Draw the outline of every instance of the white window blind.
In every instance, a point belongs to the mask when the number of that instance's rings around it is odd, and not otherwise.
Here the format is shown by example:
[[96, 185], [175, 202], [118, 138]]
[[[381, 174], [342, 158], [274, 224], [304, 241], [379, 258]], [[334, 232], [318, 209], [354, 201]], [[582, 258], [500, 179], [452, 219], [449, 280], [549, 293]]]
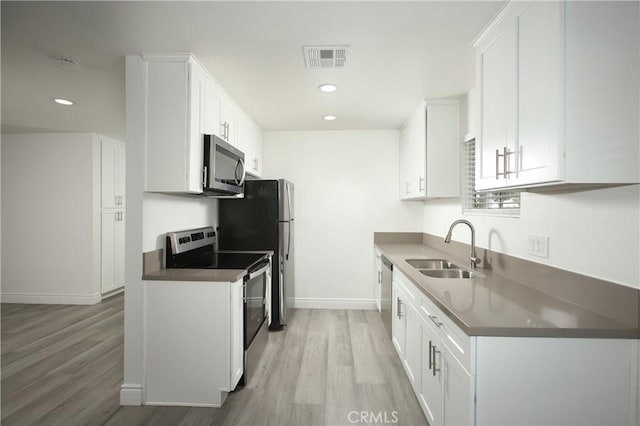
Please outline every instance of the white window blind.
[[463, 196], [463, 213], [479, 213], [501, 215], [509, 215], [518, 216], [520, 212], [520, 191], [509, 191], [479, 192], [475, 190], [475, 162], [476, 158], [475, 151], [475, 140], [471, 140], [463, 144], [463, 186], [462, 190]]

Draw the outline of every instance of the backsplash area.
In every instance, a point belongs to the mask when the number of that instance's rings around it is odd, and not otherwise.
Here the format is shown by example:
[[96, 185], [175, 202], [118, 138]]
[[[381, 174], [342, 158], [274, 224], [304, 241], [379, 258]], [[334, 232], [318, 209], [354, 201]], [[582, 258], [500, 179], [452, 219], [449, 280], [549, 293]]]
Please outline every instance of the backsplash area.
[[[444, 237], [452, 221], [462, 217], [471, 221], [476, 229], [476, 245], [498, 252], [613, 282], [636, 289], [640, 288], [640, 185], [631, 185], [619, 187], [560, 193], [540, 193], [522, 192], [521, 197], [521, 214], [519, 218], [462, 214], [460, 199], [444, 199], [425, 202], [423, 232]], [[530, 256], [527, 251], [527, 240], [529, 235], [540, 235], [549, 237], [549, 258]], [[461, 228], [454, 231], [453, 240], [469, 243], [469, 231]]]

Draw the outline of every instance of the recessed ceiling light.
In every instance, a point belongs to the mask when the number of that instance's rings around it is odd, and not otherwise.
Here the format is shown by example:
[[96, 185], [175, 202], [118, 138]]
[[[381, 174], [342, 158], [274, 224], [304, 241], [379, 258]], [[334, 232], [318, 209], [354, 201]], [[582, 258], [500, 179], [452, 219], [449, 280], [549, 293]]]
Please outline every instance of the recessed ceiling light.
[[326, 84], [323, 84], [318, 87], [320, 91], [327, 93], [329, 93], [333, 92], [337, 90], [337, 86], [333, 84], [329, 83], [324, 83]]
[[327, 115], [322, 118], [327, 121], [331, 121], [336, 120], [337, 117], [333, 115]]
[[70, 106], [75, 104], [76, 103], [72, 101], [67, 99], [61, 98], [57, 98], [53, 100], [56, 103], [61, 105]]

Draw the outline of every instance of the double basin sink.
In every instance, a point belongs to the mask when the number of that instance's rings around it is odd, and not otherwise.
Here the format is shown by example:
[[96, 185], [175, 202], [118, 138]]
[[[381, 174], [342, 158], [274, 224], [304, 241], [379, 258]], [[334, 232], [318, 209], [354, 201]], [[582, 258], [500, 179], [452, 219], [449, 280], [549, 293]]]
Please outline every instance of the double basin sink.
[[479, 273], [470, 271], [461, 267], [446, 259], [406, 259], [406, 262], [413, 267], [419, 270], [423, 275], [435, 278], [463, 279], [476, 278], [482, 278], [483, 276]]

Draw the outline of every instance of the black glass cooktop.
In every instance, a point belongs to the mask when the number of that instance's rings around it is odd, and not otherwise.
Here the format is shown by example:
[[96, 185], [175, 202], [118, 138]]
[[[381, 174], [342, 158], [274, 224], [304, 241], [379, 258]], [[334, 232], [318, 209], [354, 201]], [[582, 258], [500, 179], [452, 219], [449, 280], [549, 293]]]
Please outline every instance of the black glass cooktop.
[[212, 246], [209, 246], [172, 256], [167, 257], [167, 268], [183, 268], [206, 269], [249, 269], [265, 257], [264, 254], [250, 253], [220, 253], [212, 251]]

